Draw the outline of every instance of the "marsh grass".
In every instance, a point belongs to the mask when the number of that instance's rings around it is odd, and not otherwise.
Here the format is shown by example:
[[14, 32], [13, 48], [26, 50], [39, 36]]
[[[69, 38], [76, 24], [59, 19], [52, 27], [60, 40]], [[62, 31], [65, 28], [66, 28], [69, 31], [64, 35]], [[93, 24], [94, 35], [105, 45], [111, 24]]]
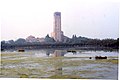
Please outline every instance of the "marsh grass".
[[25, 74], [21, 74], [20, 77], [21, 78], [29, 78], [29, 76]]
[[114, 64], [118, 64], [118, 59], [111, 59], [106, 62], [110, 62]]
[[[42, 57], [34, 57], [30, 56], [26, 58], [20, 58], [26, 56], [20, 54], [30, 54], [28, 53], [5, 53], [7, 54], [2, 54], [1, 65], [2, 65], [1, 69], [1, 73], [0, 76], [3, 77], [11, 77], [28, 78], [42, 78], [59, 79], [74, 79], [95, 78], [100, 78], [104, 77], [104, 75], [94, 76], [94, 75], [97, 75], [97, 73], [102, 72], [104, 67], [108, 69], [113, 69], [109, 67], [110, 64], [113, 68], [113, 65], [118, 65], [118, 59], [114, 59], [98, 60], [93, 60], [95, 59], [89, 60], [78, 60], [80, 59], [84, 57], [81, 57], [46, 57], [48, 58]], [[12, 65], [16, 67], [11, 68], [7, 65]], [[91, 74], [93, 75], [93, 76], [87, 77], [85, 76]], [[35, 65], [36, 62], [39, 65]], [[88, 58], [90, 57], [85, 57], [83, 58]], [[29, 64], [33, 64], [34, 65], [29, 65]], [[8, 68], [5, 67], [8, 66]], [[96, 70], [99, 69], [101, 70]], [[75, 59], [77, 58], [77, 60]], [[73, 71], [72, 69], [73, 67]], [[109, 70], [108, 72], [110, 72]], [[19, 55], [21, 56], [18, 56]], [[5, 57], [7, 58], [4, 58]], [[27, 65], [24, 65], [25, 64]], [[18, 65], [20, 66], [17, 66]], [[92, 66], [93, 65], [95, 66]]]
[[85, 79], [79, 76], [66, 75], [61, 75], [63, 76], [57, 75], [52, 75], [54, 76], [50, 76], [49, 78], [54, 79]]

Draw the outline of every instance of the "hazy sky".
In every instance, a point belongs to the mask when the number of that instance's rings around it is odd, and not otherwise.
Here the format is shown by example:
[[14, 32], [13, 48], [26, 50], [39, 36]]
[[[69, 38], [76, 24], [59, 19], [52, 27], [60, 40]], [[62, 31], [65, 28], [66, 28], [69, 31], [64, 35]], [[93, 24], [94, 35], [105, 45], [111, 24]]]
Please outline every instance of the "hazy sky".
[[119, 3], [113, 1], [89, 0], [2, 0], [0, 1], [1, 13], [1, 39], [4, 40], [8, 40], [12, 39], [15, 40], [19, 38], [25, 38], [29, 36], [30, 35], [32, 35], [36, 37], [43, 37], [47, 35], [47, 34], [51, 35], [51, 33], [53, 30], [53, 13], [57, 11], [61, 12], [62, 23], [61, 28], [62, 26], [62, 30], [66, 36], [70, 37], [74, 34], [76, 34], [78, 36], [82, 36], [92, 38], [102, 38], [100, 39], [107, 38], [118, 38], [119, 36], [119, 10], [118, 5]]

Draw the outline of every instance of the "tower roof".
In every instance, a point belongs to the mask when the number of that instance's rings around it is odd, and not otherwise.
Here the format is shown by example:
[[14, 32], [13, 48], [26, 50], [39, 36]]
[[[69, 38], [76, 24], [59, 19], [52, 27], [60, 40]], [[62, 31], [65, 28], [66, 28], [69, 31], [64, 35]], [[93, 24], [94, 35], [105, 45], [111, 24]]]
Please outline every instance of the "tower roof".
[[55, 12], [54, 15], [56, 15], [61, 16], [61, 12]]

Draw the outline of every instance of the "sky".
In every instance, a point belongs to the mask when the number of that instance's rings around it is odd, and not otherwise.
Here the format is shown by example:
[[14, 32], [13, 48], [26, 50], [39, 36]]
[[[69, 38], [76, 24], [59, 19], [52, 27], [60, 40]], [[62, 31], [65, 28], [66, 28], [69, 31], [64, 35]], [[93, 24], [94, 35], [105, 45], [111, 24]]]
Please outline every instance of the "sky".
[[72, 35], [76, 34], [77, 36], [81, 36], [91, 38], [97, 38], [101, 39], [108, 38], [115, 38], [115, 39], [119, 37], [119, 2], [113, 0], [109, 1], [105, 0], [1, 0], [0, 3], [1, 10], [0, 11], [0, 15], [1, 21], [0, 19], [1, 25], [1, 40], [12, 40], [10, 39], [16, 40], [19, 38], [25, 38], [31, 35], [35, 36], [36, 37], [45, 37], [48, 33], [51, 37], [51, 32], [53, 32], [53, 24], [54, 18], [53, 16], [54, 12], [58, 11], [61, 12], [61, 26], [65, 36], [72, 37]]

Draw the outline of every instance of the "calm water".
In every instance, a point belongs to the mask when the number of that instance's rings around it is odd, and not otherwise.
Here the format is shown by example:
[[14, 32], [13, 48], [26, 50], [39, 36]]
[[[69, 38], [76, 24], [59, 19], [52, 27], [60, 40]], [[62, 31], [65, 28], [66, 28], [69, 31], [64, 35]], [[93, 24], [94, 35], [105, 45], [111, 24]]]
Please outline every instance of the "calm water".
[[[111, 52], [97, 51], [93, 51], [77, 50], [73, 50], [76, 52], [73, 52], [73, 53], [66, 50], [54, 50], [50, 49], [52, 50], [28, 50], [24, 52], [11, 51], [7, 51], [0, 53], [2, 54], [1, 59], [1, 72], [0, 77], [14, 77], [18, 78], [20, 77], [39, 78], [82, 78], [95, 79], [117, 79], [118, 75], [118, 52], [116, 51]], [[95, 60], [95, 56], [106, 56], [109, 58], [106, 60]], [[89, 57], [92, 57], [92, 59], [89, 59]]]
[[[29, 58], [29, 56], [44, 57], [51, 57], [51, 55], [58, 54], [63, 54], [60, 56], [71, 57], [90, 57], [101, 56], [114, 57], [118, 57], [119, 53], [118, 55], [118, 51], [111, 51], [113, 52], [107, 51], [92, 51], [78, 50], [27, 50], [24, 52], [23, 53], [32, 53], [30, 54], [17, 54], [19, 55], [28, 56]], [[8, 53], [12, 54], [13, 53], [17, 53], [17, 51], [4, 51], [6, 52], [2, 52], [2, 54], [7, 54]], [[73, 52], [67, 52], [70, 51], [77, 51], [75, 53]], [[18, 53], [22, 53], [23, 52], [20, 52]]]

